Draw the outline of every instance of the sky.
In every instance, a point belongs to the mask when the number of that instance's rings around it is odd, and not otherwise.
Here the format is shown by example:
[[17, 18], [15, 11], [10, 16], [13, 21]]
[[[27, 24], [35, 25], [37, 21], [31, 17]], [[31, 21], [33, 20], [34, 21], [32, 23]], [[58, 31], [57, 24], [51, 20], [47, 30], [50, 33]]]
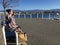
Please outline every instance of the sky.
[[[19, 3], [20, 4], [16, 7], [12, 8], [12, 9], [25, 10], [33, 10], [38, 9], [40, 10], [44, 10], [48, 9], [46, 10], [51, 9], [60, 9], [60, 0], [20, 0]], [[0, 9], [3, 9], [1, 5], [0, 4]]]

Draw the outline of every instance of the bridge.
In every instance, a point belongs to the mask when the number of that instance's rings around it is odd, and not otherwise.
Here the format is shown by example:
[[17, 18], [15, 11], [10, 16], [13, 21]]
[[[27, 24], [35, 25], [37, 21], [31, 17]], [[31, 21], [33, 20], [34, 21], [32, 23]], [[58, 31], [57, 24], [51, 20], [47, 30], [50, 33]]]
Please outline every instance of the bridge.
[[[35, 18], [48, 19], [60, 19], [60, 11], [41, 11], [37, 12], [38, 11], [34, 12], [15, 12], [14, 15], [15, 18]], [[0, 12], [0, 19], [3, 18], [3, 12]]]

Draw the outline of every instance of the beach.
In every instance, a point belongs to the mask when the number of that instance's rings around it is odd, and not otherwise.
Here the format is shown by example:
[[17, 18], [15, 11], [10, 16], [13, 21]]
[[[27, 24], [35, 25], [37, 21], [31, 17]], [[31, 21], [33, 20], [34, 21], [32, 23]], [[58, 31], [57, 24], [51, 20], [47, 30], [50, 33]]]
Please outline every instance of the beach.
[[[28, 40], [27, 44], [30, 45], [60, 45], [59, 41], [60, 39], [60, 22], [56, 20], [52, 20], [44, 19], [20, 19], [16, 20], [17, 24], [19, 24], [22, 28], [23, 31], [27, 32], [28, 36]], [[18, 22], [18, 20], [19, 20], [19, 21]]]
[[[60, 45], [60, 21], [57, 21], [57, 20], [41, 19], [39, 18], [39, 19], [36, 19], [37, 18], [29, 19], [28, 17], [27, 19], [22, 19], [22, 18], [21, 19], [16, 19], [16, 23], [21, 26], [22, 30], [27, 33], [28, 36], [28, 40], [27, 43], [28, 45]], [[3, 38], [2, 38], [3, 36], [2, 36], [2, 30], [0, 29], [0, 38], [1, 40], [0, 40], [0, 43], [1, 45], [4, 45], [2, 44]], [[2, 36], [2, 37], [1, 37]]]

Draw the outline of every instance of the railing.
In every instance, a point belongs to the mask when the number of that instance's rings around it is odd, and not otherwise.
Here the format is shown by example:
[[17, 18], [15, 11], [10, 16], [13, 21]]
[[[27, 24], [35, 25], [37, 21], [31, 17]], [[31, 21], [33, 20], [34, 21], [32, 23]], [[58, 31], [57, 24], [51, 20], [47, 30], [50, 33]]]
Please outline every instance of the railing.
[[[38, 13], [34, 14], [16, 14], [15, 13], [14, 18], [37, 18], [48, 19], [59, 18], [60, 18], [60, 14], [54, 13]], [[0, 15], [0, 19], [3, 18], [3, 15]]]
[[49, 19], [60, 18], [60, 15], [58, 15], [55, 13], [56, 14], [52, 13], [39, 13], [41, 14], [38, 13], [36, 14], [22, 14], [18, 15], [18, 14], [13, 16], [16, 18], [38, 18], [45, 19]]
[[4, 40], [4, 44], [7, 45], [6, 39], [5, 30], [5, 26], [3, 26], [2, 29]]

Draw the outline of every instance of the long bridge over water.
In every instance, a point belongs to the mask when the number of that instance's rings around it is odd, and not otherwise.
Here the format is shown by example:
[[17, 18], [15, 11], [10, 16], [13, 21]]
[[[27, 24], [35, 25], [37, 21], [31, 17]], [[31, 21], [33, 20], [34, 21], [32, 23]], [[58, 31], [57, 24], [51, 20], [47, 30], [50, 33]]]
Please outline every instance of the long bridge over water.
[[[14, 16], [16, 18], [35, 18], [48, 19], [52, 19], [57, 18], [55, 19], [60, 19], [60, 11], [22, 11], [24, 12], [15, 11]], [[3, 12], [0, 12], [0, 18], [4, 17], [3, 16]]]

